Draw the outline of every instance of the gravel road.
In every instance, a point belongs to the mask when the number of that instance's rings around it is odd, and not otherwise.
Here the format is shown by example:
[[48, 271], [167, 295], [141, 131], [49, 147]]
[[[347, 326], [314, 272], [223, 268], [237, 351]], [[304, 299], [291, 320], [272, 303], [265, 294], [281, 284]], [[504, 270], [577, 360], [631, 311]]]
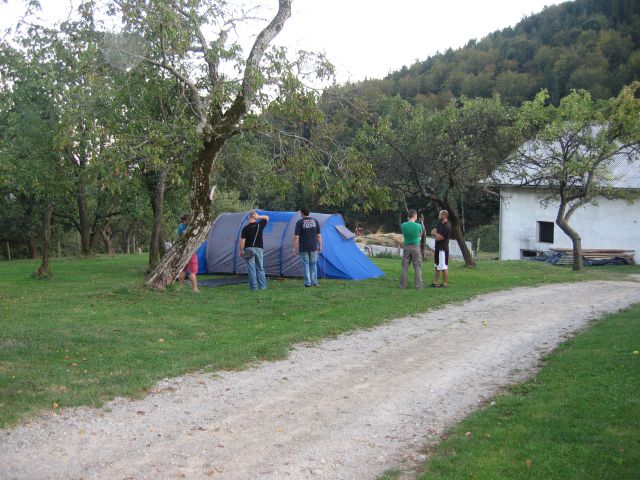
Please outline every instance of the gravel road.
[[101, 409], [80, 408], [63, 410], [58, 414], [44, 415], [16, 428], [0, 431], [0, 479], [227, 479], [376, 479], [384, 470], [418, 461], [420, 449], [436, 440], [447, 426], [459, 420], [506, 385], [520, 380], [535, 369], [541, 356], [594, 319], [640, 301], [639, 283], [602, 281], [515, 289], [481, 296], [464, 303], [396, 320], [380, 327], [345, 335], [315, 345], [299, 345], [286, 360], [261, 364], [246, 371], [188, 375], [159, 383], [152, 394], [141, 400], [116, 399]]

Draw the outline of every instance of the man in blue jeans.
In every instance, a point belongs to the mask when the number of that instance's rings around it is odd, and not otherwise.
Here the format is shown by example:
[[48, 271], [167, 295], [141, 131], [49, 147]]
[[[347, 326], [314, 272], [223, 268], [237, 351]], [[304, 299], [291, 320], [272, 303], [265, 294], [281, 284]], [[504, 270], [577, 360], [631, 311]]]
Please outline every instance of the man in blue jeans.
[[245, 259], [246, 266], [249, 282], [249, 286], [251, 290], [266, 289], [267, 285], [263, 259], [263, 233], [269, 219], [268, 215], [259, 215], [255, 210], [251, 210], [248, 215], [249, 223], [243, 227], [239, 244], [239, 249], [238, 254]]
[[322, 240], [319, 222], [315, 219], [310, 217], [308, 208], [303, 207], [300, 211], [302, 217], [296, 224], [294, 234], [294, 241], [293, 250], [294, 256], [299, 254], [303, 265], [304, 285], [306, 287], [319, 286], [317, 274], [317, 258], [322, 249]]

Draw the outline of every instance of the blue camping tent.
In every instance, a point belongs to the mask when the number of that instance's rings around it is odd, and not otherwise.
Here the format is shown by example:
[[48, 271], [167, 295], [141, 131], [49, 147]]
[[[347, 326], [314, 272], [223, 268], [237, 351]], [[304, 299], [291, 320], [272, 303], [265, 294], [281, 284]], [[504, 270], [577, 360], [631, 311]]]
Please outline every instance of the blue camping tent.
[[[318, 259], [318, 275], [322, 278], [360, 280], [381, 276], [385, 274], [361, 252], [353, 240], [354, 234], [347, 229], [341, 215], [311, 213], [312, 217], [318, 220], [323, 238], [323, 250]], [[206, 242], [198, 251], [199, 273], [222, 273], [245, 274], [246, 270], [244, 262], [237, 254], [242, 227], [248, 223], [248, 213], [221, 213], [213, 223]], [[295, 225], [300, 216], [299, 212], [279, 212], [259, 210], [259, 213], [269, 215], [270, 219], [264, 232], [264, 262], [267, 275], [276, 276], [302, 277], [302, 268], [299, 258], [293, 255], [293, 240]]]

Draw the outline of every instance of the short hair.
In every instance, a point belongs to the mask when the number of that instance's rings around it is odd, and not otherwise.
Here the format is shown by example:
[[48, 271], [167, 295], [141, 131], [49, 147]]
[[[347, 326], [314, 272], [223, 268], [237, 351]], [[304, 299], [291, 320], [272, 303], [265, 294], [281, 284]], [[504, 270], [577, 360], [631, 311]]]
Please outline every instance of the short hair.
[[440, 213], [446, 218], [448, 218], [449, 214], [450, 213], [446, 210], [441, 210]]
[[408, 218], [418, 217], [417, 216], [417, 211], [414, 209], [408, 211]]
[[184, 223], [188, 222], [190, 220], [190, 216], [189, 214], [185, 214], [181, 216], [180, 219], [181, 222]]
[[257, 210], [253, 209], [249, 211], [248, 216], [252, 218], [254, 218], [258, 216]]
[[309, 212], [310, 214], [308, 207], [302, 207], [300, 210], [302, 216], [309, 216]]

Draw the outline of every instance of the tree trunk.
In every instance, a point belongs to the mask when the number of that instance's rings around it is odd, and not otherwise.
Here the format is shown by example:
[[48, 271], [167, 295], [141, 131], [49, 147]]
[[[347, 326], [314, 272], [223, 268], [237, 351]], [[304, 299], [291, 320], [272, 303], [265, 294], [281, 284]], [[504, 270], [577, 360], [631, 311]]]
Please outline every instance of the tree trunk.
[[11, 256], [11, 252], [10, 243], [7, 239], [6, 243], [6, 247], [7, 255], [8, 260], [10, 261], [12, 260]]
[[51, 278], [52, 274], [49, 265], [51, 242], [51, 220], [54, 204], [50, 202], [45, 211], [43, 227], [42, 263], [34, 275], [37, 278]]
[[81, 256], [87, 257], [91, 255], [92, 235], [92, 229], [89, 220], [89, 216], [84, 189], [84, 184], [80, 184], [76, 196], [76, 200], [78, 207], [79, 221], [80, 229], [79, 227], [80, 240]]
[[171, 285], [179, 273], [187, 263], [189, 259], [201, 245], [209, 232], [210, 224], [210, 210], [211, 206], [210, 191], [210, 175], [215, 159], [227, 138], [219, 137], [214, 141], [205, 143], [194, 164], [191, 181], [191, 195], [190, 199], [191, 209], [191, 220], [185, 233], [167, 253], [152, 272], [145, 278], [145, 284], [150, 287], [161, 289]]
[[132, 237], [133, 225], [130, 225], [128, 229], [123, 234], [123, 238], [125, 243], [124, 248], [127, 254], [131, 254], [131, 241]]
[[561, 202], [558, 212], [556, 223], [565, 234], [571, 239], [573, 248], [573, 265], [572, 267], [574, 271], [578, 271], [582, 269], [583, 265], [581, 241], [581, 237], [568, 223], [564, 216], [565, 205]]
[[100, 232], [107, 255], [114, 255], [112, 246], [110, 226], [111, 220], [109, 219], [104, 226], [100, 228]]
[[424, 259], [425, 252], [426, 248], [426, 240], [427, 234], [426, 227], [424, 221], [424, 216], [422, 212], [420, 212], [418, 216], [419, 223], [421, 224], [422, 228], [422, 232], [420, 238], [420, 244], [421, 258]]
[[27, 245], [29, 254], [29, 258], [34, 259], [37, 257], [37, 252], [36, 243], [35, 239], [32, 234], [29, 233], [27, 236]]
[[448, 218], [451, 223], [452, 230], [464, 259], [466, 267], [475, 267], [475, 261], [465, 241], [463, 232], [462, 231], [460, 218], [456, 209], [451, 202], [446, 202], [445, 207], [449, 213], [449, 217]]
[[167, 251], [165, 239], [166, 237], [165, 233], [164, 228], [161, 227], [159, 235], [159, 250], [160, 258], [164, 257]]
[[164, 246], [161, 245], [162, 239], [162, 228], [163, 210], [165, 187], [165, 181], [167, 172], [166, 168], [158, 172], [153, 172], [145, 176], [145, 180], [150, 196], [150, 201], [153, 213], [153, 222], [150, 245], [148, 267], [151, 272], [159, 263], [160, 259], [164, 252]]

